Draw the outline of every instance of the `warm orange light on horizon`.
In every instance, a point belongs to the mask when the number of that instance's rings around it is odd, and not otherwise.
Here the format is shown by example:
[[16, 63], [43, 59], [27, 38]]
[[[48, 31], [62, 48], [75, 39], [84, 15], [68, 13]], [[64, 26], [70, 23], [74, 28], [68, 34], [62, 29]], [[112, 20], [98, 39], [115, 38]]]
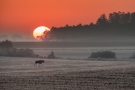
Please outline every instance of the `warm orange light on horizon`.
[[40, 36], [41, 38], [42, 36], [45, 30], [46, 31], [50, 31], [50, 29], [44, 26], [41, 26], [37, 27], [33, 32], [33, 37], [34, 35], [35, 39], [40, 40]]
[[120, 12], [118, 11], [125, 12], [135, 12], [134, 5], [135, 7], [135, 0], [0, 0], [0, 35], [7, 34], [14, 34], [16, 33], [25, 35], [23, 36], [28, 36], [33, 37], [32, 33], [35, 26], [45, 25], [50, 28], [55, 27], [62, 27], [66, 25], [75, 26], [81, 23], [82, 25], [86, 25], [92, 23], [90, 22], [96, 23], [97, 19], [101, 16], [100, 15], [104, 14], [108, 17], [109, 14], [115, 12]]

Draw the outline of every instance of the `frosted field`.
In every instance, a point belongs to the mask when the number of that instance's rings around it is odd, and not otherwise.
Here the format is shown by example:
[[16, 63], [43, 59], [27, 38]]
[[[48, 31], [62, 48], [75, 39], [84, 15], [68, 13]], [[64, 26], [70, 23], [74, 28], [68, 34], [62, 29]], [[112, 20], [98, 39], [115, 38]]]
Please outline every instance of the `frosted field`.
[[124, 61], [100, 61], [84, 60], [72, 60], [56, 59], [42, 59], [46, 62], [42, 65], [34, 65], [34, 62], [39, 59], [37, 58], [31, 58], [15, 57], [0, 57], [0, 74], [10, 75], [14, 75], [15, 72], [15, 75], [20, 74], [20, 75], [24, 75], [28, 73], [30, 73], [27, 75], [36, 75], [38, 74], [34, 72], [47, 72], [43, 74], [47, 75], [50, 74], [69, 72], [76, 71], [98, 70], [102, 70], [118, 68], [129, 67], [133, 67], [135, 66], [135, 62], [134, 60]]
[[[129, 58], [135, 51], [135, 47], [128, 47], [103, 47], [73, 48], [33, 48], [35, 54], [38, 54], [42, 56], [48, 56], [53, 49], [55, 56], [60, 57], [60, 59], [42, 59], [46, 62], [42, 65], [34, 65], [35, 61], [40, 59], [41, 58], [37, 58], [15, 57], [0, 57], [0, 90], [135, 90], [135, 59], [131, 59]], [[92, 52], [102, 51], [106, 51], [104, 50], [109, 50], [115, 52], [116, 54], [117, 59], [95, 59], [87, 60], [87, 56], [88, 58]]]

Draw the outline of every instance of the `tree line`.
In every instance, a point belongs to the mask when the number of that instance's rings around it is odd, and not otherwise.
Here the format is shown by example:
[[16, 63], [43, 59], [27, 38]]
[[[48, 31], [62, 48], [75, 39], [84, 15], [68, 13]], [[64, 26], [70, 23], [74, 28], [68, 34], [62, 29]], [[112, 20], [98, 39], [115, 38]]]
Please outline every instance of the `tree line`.
[[19, 48], [21, 49], [14, 48], [12, 41], [6, 40], [2, 41], [0, 41], [0, 56], [4, 56], [17, 57], [30, 57], [45, 58], [52, 59], [57, 58], [54, 54], [54, 53], [52, 50], [51, 53], [46, 57], [45, 55], [44, 57], [37, 54], [35, 54], [33, 50], [28, 48]]
[[37, 55], [35, 55], [32, 49], [27, 49], [29, 48], [24, 49], [20, 49], [14, 48], [13, 43], [12, 42], [8, 40], [3, 40], [5, 41], [1, 41], [0, 44], [0, 56], [10, 56], [23, 57], [37, 57]]
[[101, 15], [97, 20], [95, 24], [92, 21], [90, 24], [86, 25], [79, 24], [75, 26], [69, 26], [68, 24], [63, 27], [52, 27], [50, 32], [44, 32], [42, 40], [45, 41], [51, 41], [49, 40], [56, 41], [77, 41], [86, 40], [86, 41], [93, 37], [103, 37], [107, 36], [111, 37], [120, 36], [134, 36], [135, 34], [135, 12], [131, 12], [124, 13], [126, 12], [122, 12], [118, 11], [120, 12], [114, 12], [109, 14], [108, 17], [104, 14]]

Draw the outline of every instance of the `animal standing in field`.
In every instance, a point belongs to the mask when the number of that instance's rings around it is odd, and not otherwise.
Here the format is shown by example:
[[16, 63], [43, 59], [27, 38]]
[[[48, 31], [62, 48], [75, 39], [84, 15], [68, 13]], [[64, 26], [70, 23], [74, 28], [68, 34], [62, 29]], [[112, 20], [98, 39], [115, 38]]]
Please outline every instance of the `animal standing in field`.
[[35, 64], [40, 64], [38, 65], [45, 63], [45, 61], [43, 60], [39, 60], [35, 61]]

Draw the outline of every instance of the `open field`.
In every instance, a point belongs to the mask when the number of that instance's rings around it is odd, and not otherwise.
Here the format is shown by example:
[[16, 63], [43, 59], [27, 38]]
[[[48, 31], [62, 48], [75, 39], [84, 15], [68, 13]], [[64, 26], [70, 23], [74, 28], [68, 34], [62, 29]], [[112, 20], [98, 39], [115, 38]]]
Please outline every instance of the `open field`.
[[45, 60], [45, 64], [38, 66], [40, 65], [34, 65], [34, 61], [38, 59], [36, 58], [29, 58], [9, 57], [0, 57], [0, 90], [134, 90], [135, 88], [135, 61], [115, 61], [117, 60], [111, 61], [104, 61], [74, 60], [63, 60], [43, 59]]

